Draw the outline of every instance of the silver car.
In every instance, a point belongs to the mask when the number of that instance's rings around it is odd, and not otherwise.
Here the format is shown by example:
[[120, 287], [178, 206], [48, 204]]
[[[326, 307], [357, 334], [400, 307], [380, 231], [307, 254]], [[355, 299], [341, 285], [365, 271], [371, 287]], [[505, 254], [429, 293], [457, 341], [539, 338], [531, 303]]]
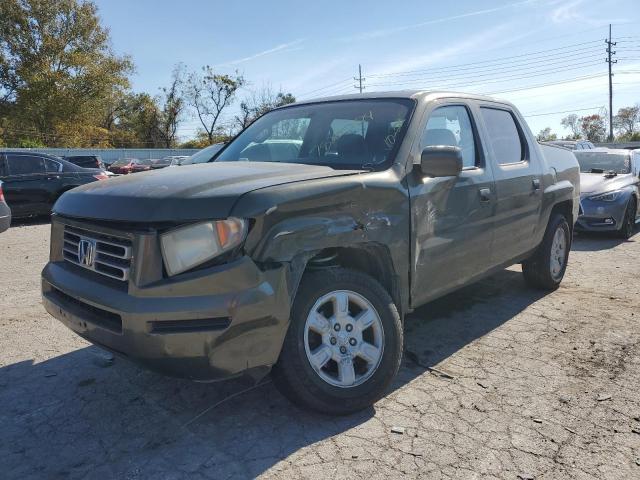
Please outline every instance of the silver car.
[[640, 152], [618, 149], [603, 149], [573, 151], [580, 165], [581, 173], [581, 196], [580, 215], [576, 224], [576, 229], [586, 231], [614, 231], [624, 238], [632, 237], [638, 219], [640, 192]]

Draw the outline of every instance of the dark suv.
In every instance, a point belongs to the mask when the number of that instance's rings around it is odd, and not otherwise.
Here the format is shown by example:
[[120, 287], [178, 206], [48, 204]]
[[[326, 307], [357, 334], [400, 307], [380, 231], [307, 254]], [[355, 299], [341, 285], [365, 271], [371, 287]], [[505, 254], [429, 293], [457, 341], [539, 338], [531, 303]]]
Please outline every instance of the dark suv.
[[64, 192], [80, 185], [107, 178], [103, 170], [82, 168], [61, 158], [45, 154], [32, 152], [0, 152], [0, 179], [3, 183], [4, 195], [14, 218], [36, 215], [49, 214], [54, 203]]

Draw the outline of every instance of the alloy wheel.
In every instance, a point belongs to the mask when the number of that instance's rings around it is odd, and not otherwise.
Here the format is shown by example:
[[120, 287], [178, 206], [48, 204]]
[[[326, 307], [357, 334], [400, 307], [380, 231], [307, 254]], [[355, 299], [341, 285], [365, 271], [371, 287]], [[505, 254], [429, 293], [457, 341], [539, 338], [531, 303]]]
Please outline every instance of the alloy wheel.
[[344, 388], [354, 387], [365, 382], [375, 373], [383, 356], [384, 340], [384, 332], [380, 316], [372, 304], [363, 296], [355, 292], [347, 290], [336, 290], [324, 295], [318, 299], [310, 310], [304, 326], [304, 340], [305, 352], [310, 365], [322, 380], [333, 386]]

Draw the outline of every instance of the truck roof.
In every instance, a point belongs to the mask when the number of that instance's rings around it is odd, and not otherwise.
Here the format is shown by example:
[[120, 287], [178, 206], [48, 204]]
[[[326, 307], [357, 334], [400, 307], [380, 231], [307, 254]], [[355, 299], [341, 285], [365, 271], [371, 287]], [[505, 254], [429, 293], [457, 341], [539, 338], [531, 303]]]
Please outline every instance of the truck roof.
[[285, 108], [291, 105], [298, 105], [340, 100], [359, 100], [389, 98], [408, 98], [412, 99], [425, 98], [429, 100], [433, 100], [450, 97], [463, 98], [501, 103], [507, 105], [512, 105], [510, 102], [483, 95], [458, 92], [448, 91], [412, 90], [398, 90], [396, 91], [390, 91], [359, 93], [333, 96], [321, 97], [298, 101], [294, 103], [280, 108]]

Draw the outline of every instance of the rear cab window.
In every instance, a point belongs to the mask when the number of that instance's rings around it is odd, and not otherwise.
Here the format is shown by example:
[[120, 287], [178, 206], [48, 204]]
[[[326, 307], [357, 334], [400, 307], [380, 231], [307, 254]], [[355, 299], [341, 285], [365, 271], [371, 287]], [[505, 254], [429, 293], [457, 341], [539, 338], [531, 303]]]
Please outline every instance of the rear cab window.
[[492, 148], [496, 163], [499, 165], [507, 165], [526, 161], [528, 155], [527, 148], [527, 144], [520, 126], [511, 111], [504, 109], [489, 107], [481, 107], [480, 110], [485, 126], [488, 138], [487, 139]]

